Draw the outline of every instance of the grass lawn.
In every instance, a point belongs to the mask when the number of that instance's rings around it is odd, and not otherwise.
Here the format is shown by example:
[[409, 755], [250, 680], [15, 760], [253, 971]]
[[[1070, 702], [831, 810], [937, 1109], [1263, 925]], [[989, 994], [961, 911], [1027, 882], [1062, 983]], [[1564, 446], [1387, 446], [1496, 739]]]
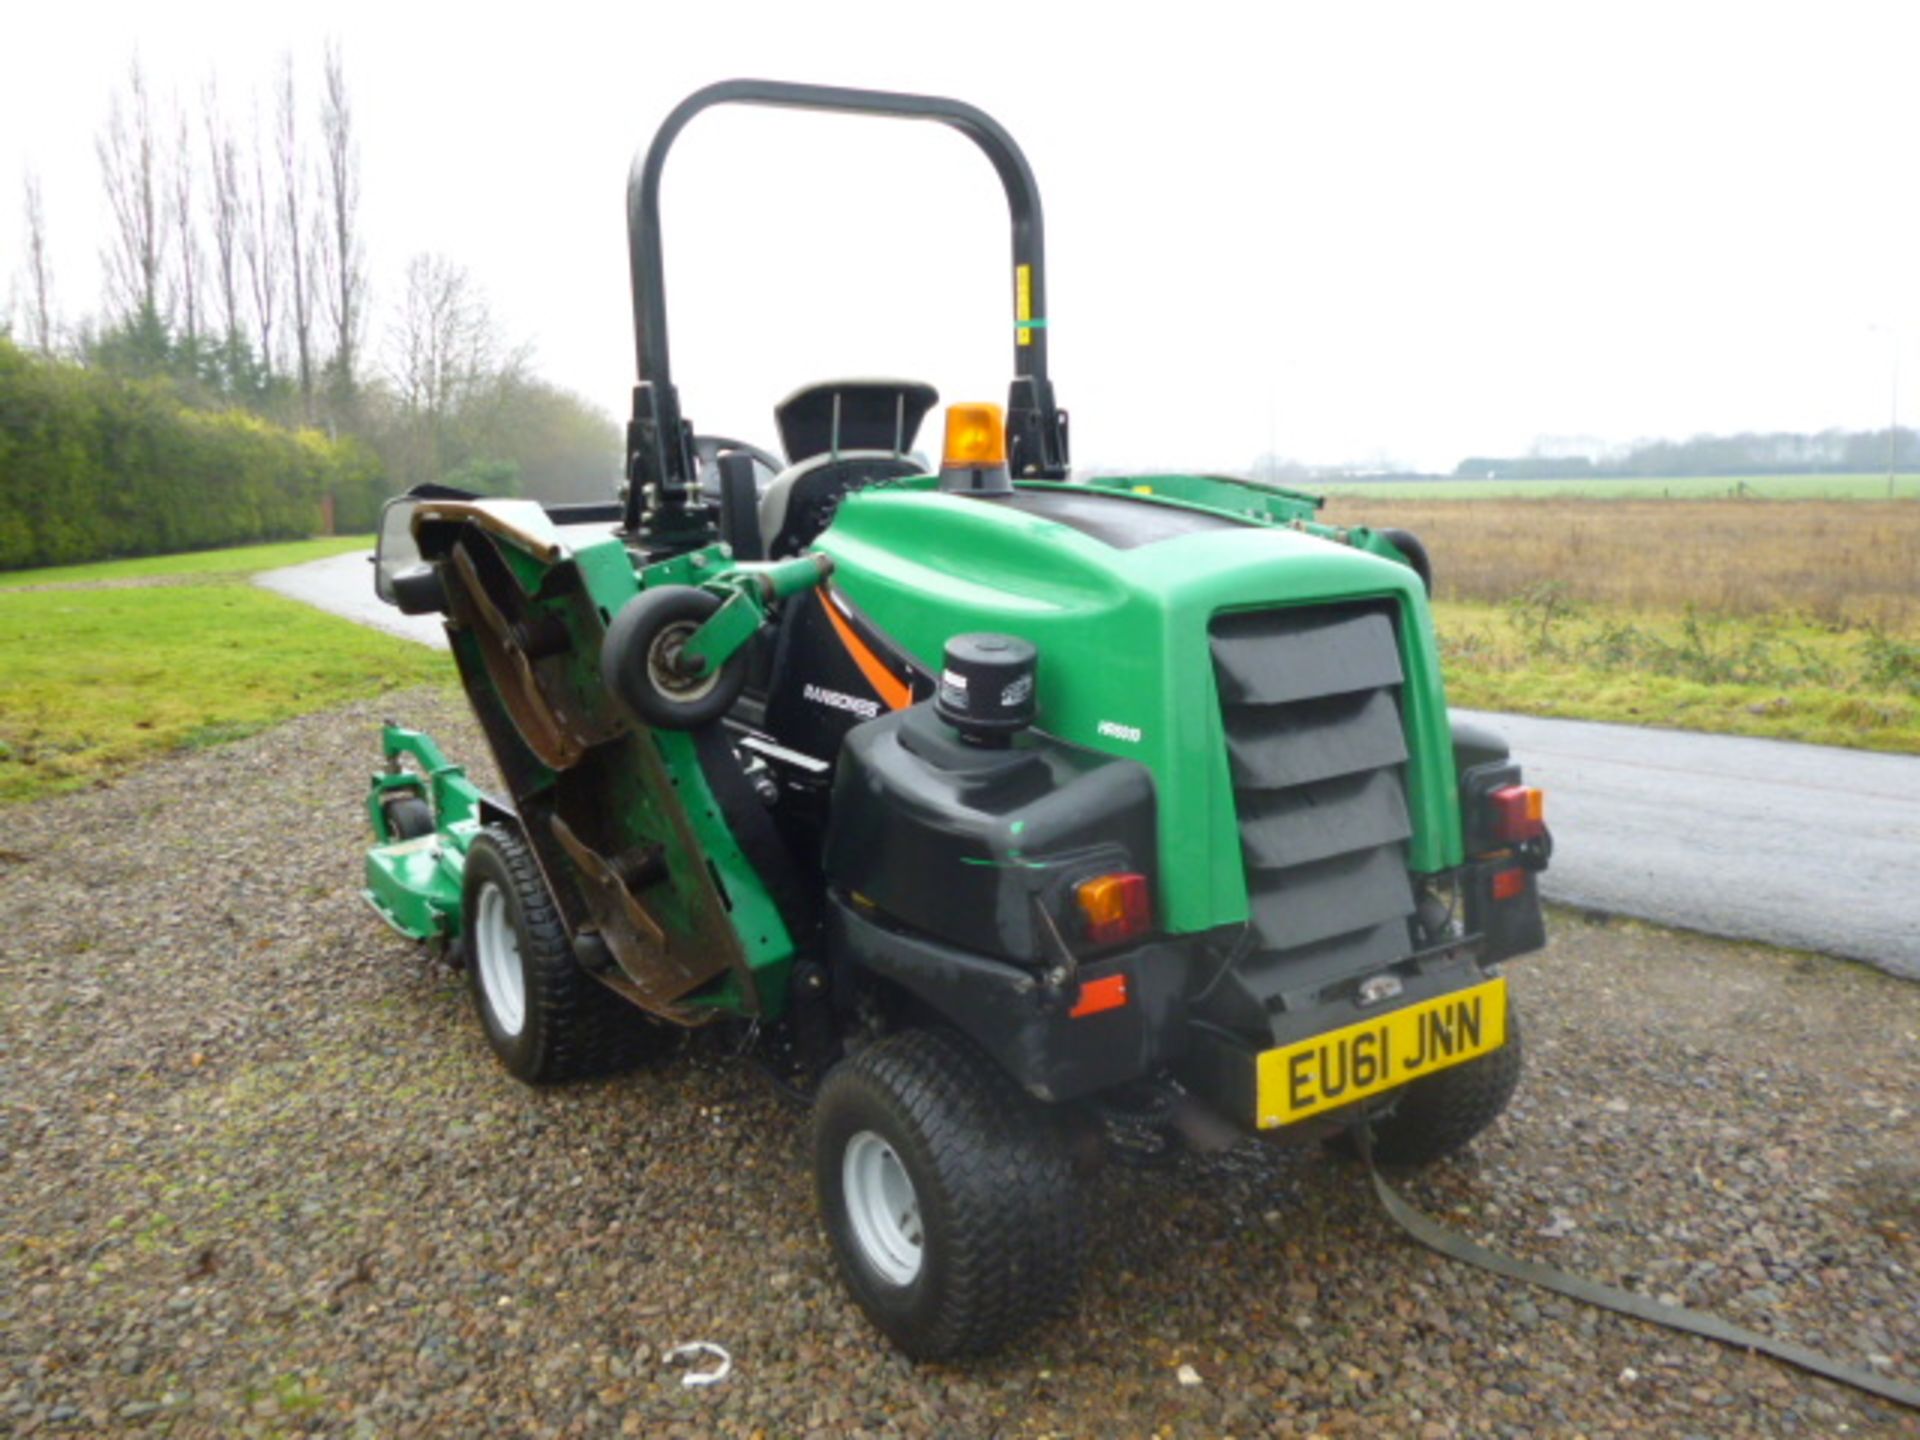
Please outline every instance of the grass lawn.
[[1548, 592], [1501, 605], [1443, 600], [1435, 606], [1450, 703], [1465, 707], [1773, 738], [1920, 755], [1920, 640], [1908, 633], [1823, 625], [1800, 619], [1634, 612], [1613, 607], [1577, 606]]
[[241, 575], [298, 564], [353, 550], [373, 550], [374, 536], [341, 536], [65, 566], [0, 572], [0, 588], [191, 575]]
[[361, 539], [221, 551], [82, 567], [89, 581], [198, 575], [197, 581], [97, 588], [0, 591], [0, 804], [80, 787], [166, 753], [236, 739], [297, 715], [402, 686], [452, 680], [451, 663], [443, 653], [353, 624], [245, 583], [237, 574], [366, 545]]
[[[446, 655], [353, 624], [245, 583], [247, 573], [368, 546], [366, 537], [344, 537], [0, 575], [0, 804], [82, 787], [169, 752], [232, 740], [300, 714], [395, 688], [454, 679]], [[1920, 629], [1758, 614], [1698, 613], [1585, 599], [1558, 583], [1534, 583], [1507, 602], [1444, 600], [1435, 606], [1452, 702], [1462, 706], [1920, 753]], [[1634, 529], [1658, 567], [1699, 580], [1699, 558], [1664, 553], [1659, 530]], [[1818, 547], [1834, 565], [1842, 552], [1829, 542]], [[73, 588], [24, 589], [20, 586], [70, 583]]]

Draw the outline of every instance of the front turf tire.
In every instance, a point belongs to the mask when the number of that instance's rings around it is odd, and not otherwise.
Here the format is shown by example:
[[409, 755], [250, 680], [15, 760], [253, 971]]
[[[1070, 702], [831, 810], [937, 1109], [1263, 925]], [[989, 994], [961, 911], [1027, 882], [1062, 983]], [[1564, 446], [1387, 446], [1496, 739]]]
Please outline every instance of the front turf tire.
[[819, 1205], [841, 1276], [866, 1316], [901, 1350], [916, 1360], [941, 1360], [997, 1350], [1043, 1319], [1066, 1312], [1076, 1292], [1083, 1251], [1081, 1221], [1068, 1144], [1055, 1118], [963, 1039], [944, 1031], [906, 1030], [876, 1042], [834, 1068], [820, 1087], [814, 1108], [814, 1168]]
[[574, 956], [566, 930], [531, 850], [514, 827], [494, 823], [477, 835], [466, 857], [463, 883], [466, 967], [473, 1003], [491, 1048], [510, 1074], [530, 1084], [547, 1084], [611, 1073], [629, 1067], [661, 1046], [669, 1032], [584, 971]]
[[[1466, 1147], [1504, 1113], [1518, 1085], [1523, 1066], [1523, 1052], [1517, 1012], [1509, 1006], [1507, 1041], [1500, 1049], [1408, 1084], [1396, 1097], [1388, 1111], [1371, 1119], [1374, 1157], [1380, 1166], [1406, 1169], [1423, 1167], [1454, 1155]], [[1331, 1140], [1335, 1149], [1357, 1158], [1358, 1148], [1349, 1131], [1342, 1131]]]

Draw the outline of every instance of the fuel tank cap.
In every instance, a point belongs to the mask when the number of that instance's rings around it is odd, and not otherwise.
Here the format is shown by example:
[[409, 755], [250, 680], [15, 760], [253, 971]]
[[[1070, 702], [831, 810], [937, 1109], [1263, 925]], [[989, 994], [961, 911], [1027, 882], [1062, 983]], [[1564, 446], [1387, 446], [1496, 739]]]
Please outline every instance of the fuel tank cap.
[[1035, 670], [1038, 653], [1032, 644], [1017, 637], [992, 633], [975, 633], [953, 636], [945, 644], [943, 669], [935, 701], [936, 714], [972, 744], [1000, 747], [1007, 745], [1014, 734], [1031, 724], [1036, 714]]

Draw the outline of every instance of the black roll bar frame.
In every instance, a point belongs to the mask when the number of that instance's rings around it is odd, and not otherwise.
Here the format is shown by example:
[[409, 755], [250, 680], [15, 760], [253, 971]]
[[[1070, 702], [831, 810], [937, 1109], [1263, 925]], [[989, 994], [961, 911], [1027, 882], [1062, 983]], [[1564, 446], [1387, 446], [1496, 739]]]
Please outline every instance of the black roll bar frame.
[[943, 97], [739, 78], [709, 85], [688, 96], [669, 113], [630, 171], [627, 204], [637, 375], [628, 433], [627, 492], [624, 522], [627, 533], [675, 551], [711, 542], [714, 516], [696, 490], [691, 428], [682, 417], [670, 367], [659, 190], [667, 154], [686, 123], [713, 105], [732, 104], [816, 110], [942, 123], [968, 137], [984, 152], [1003, 182], [1011, 216], [1015, 322], [1014, 369], [1007, 410], [1009, 466], [1015, 476], [1065, 480], [1068, 470], [1067, 415], [1057, 407], [1048, 374], [1043, 219], [1037, 184], [1020, 146], [1000, 124], [973, 105]]

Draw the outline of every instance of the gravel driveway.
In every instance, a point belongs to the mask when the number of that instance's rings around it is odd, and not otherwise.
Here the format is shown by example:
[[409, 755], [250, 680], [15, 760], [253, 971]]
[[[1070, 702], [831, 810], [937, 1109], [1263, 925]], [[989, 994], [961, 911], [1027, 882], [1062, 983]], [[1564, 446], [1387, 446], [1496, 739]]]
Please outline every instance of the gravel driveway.
[[[239, 744], [154, 766], [107, 788], [10, 811], [0, 859], [0, 1430], [9, 1433], [692, 1436], [997, 1435], [1920, 1435], [1918, 1418], [1770, 1363], [1514, 1288], [1415, 1249], [1377, 1211], [1358, 1173], [1316, 1152], [1250, 1147], [1154, 1173], [1111, 1168], [1094, 1181], [1093, 1260], [1079, 1314], [1008, 1358], [961, 1367], [912, 1367], [886, 1349], [835, 1286], [813, 1213], [800, 1117], [706, 1036], [658, 1067], [606, 1083], [535, 1094], [497, 1070], [469, 1014], [463, 987], [377, 923], [358, 898], [362, 789], [382, 713], [426, 724], [464, 756], [479, 748], [458, 702], [426, 691], [305, 719]], [[1512, 967], [1532, 1068], [1513, 1112], [1465, 1159], [1408, 1184], [1412, 1198], [1498, 1246], [1718, 1311], [1914, 1381], [1920, 1372], [1920, 987], [1844, 963], [1560, 915], [1550, 951]], [[710, 1390], [684, 1389], [662, 1351], [697, 1338], [730, 1347], [735, 1372]]]

